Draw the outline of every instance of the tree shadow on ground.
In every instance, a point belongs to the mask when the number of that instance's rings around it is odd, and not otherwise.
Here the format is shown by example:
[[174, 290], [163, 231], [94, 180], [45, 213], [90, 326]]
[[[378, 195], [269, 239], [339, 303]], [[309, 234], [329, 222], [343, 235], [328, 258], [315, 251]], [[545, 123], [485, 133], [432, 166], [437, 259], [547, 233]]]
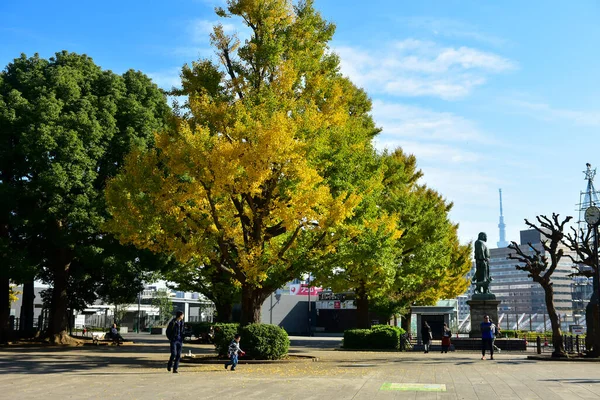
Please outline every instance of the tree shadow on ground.
[[554, 379], [545, 379], [540, 381], [559, 382], [564, 383], [583, 384], [600, 384], [600, 379], [596, 379], [576, 378], [571, 378], [565, 379], [561, 378], [558, 378]]
[[34, 355], [21, 355], [9, 359], [7, 358], [0, 359], [0, 368], [4, 373], [21, 374], [54, 374], [72, 372], [88, 371], [117, 365], [121, 367], [142, 368], [163, 368], [166, 364], [168, 358], [168, 354], [163, 361], [138, 357], [117, 357], [94, 355], [96, 356], [83, 356], [79, 355], [56, 357], [48, 357], [44, 358]]
[[[147, 344], [116, 346], [16, 346], [4, 347], [0, 349], [0, 371], [19, 374], [46, 374], [89, 371], [115, 366], [130, 368], [165, 368], [170, 352], [168, 343], [155, 343]], [[209, 346], [191, 345], [184, 345], [182, 354], [186, 354], [190, 350], [195, 354], [214, 354], [214, 348]]]

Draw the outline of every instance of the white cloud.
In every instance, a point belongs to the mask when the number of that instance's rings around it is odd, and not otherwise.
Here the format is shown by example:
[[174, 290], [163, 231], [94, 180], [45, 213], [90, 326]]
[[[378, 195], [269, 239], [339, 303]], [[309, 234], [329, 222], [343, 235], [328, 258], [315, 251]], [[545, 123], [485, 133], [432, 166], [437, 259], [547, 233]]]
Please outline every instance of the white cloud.
[[408, 17], [406, 18], [400, 18], [399, 22], [414, 28], [424, 30], [437, 36], [465, 39], [479, 42], [496, 46], [501, 46], [506, 44], [507, 40], [481, 31], [478, 27], [456, 20], [447, 18], [419, 17]]
[[230, 34], [234, 33], [240, 30], [241, 26], [231, 23], [223, 23], [218, 20], [213, 20], [215, 21], [200, 19], [194, 19], [190, 25], [189, 30], [192, 37], [192, 41], [197, 43], [208, 42], [209, 40], [209, 36], [213, 31], [215, 25], [221, 24], [225, 33]]
[[173, 49], [171, 54], [178, 57], [193, 58], [209, 58], [214, 54], [214, 50], [209, 47], [187, 46], [181, 46]]
[[489, 75], [517, 69], [516, 63], [499, 55], [463, 46], [459, 47], [442, 47], [433, 42], [407, 39], [402, 41], [391, 43], [383, 48], [375, 50], [368, 50], [345, 46], [335, 46], [334, 51], [341, 57], [341, 70], [358, 84], [375, 93], [384, 93], [395, 96], [431, 96], [449, 100], [467, 96], [474, 88], [485, 83]]
[[398, 140], [390, 140], [383, 138], [379, 138], [375, 140], [377, 148], [381, 150], [386, 149], [392, 149], [400, 147], [406, 152], [415, 155], [419, 161], [433, 162], [447, 164], [456, 164], [473, 163], [481, 160], [482, 156], [480, 154], [463, 149], [459, 147], [444, 144], [430, 143], [424, 143], [416, 141]]
[[579, 126], [587, 126], [596, 127], [600, 126], [600, 110], [590, 111], [573, 110], [569, 109], [557, 108], [545, 103], [532, 102], [515, 99], [510, 99], [509, 103], [516, 107], [520, 113], [524, 113], [538, 119], [546, 121], [565, 120]]
[[423, 141], [459, 142], [463, 144], [474, 144], [497, 145], [498, 141], [481, 131], [475, 122], [449, 112], [439, 112], [428, 109], [410, 105], [374, 100], [373, 105], [373, 115], [375, 120], [383, 129], [381, 136], [388, 138], [406, 138]]
[[180, 87], [181, 83], [180, 74], [180, 68], [172, 68], [164, 71], [152, 72], [147, 74], [153, 81], [155, 83], [162, 89], [169, 90], [174, 87]]
[[444, 195], [447, 200], [455, 203], [449, 217], [454, 221], [459, 222], [459, 237], [462, 243], [476, 239], [478, 233], [482, 231], [487, 232], [491, 244], [497, 242], [497, 227], [499, 211], [498, 207], [498, 188], [507, 186], [507, 182], [496, 178], [486, 170], [471, 165], [467, 168], [447, 167], [435, 167], [425, 166], [423, 170], [424, 174], [422, 181]]
[[425, 77], [397, 78], [384, 85], [384, 92], [397, 96], [429, 96], [438, 97], [448, 100], [464, 97], [468, 95], [474, 87], [481, 85], [486, 82], [484, 78], [476, 77], [469, 78], [461, 76], [442, 79], [429, 79]]

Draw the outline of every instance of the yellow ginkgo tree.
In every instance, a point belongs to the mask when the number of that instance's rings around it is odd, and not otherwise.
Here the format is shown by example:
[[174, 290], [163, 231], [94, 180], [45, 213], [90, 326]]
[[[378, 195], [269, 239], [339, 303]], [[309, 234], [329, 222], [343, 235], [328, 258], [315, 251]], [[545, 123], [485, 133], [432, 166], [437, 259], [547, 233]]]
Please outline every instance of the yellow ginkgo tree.
[[307, 0], [293, 7], [288, 0], [229, 0], [227, 10], [216, 10], [221, 17], [240, 17], [253, 33], [242, 45], [234, 35], [228, 36], [218, 24], [210, 37], [220, 59], [220, 65], [206, 59], [183, 69], [183, 86], [194, 87], [187, 91], [186, 115], [181, 114], [174, 132], [161, 132], [156, 135], [156, 148], [148, 151], [136, 150], [127, 157], [123, 170], [107, 186], [106, 197], [112, 219], [105, 226], [123, 242], [157, 252], [171, 254], [184, 264], [195, 263], [201, 268], [215, 266], [229, 273], [242, 290], [242, 324], [260, 322], [260, 306], [273, 291], [310, 268], [309, 262], [335, 250], [339, 230], [352, 214], [361, 197], [351, 186], [332, 182], [332, 154], [341, 151], [370, 151], [371, 138], [377, 133], [369, 116], [370, 104], [365, 95], [338, 72], [339, 59], [328, 51], [327, 44], [333, 33], [333, 27], [324, 21]]

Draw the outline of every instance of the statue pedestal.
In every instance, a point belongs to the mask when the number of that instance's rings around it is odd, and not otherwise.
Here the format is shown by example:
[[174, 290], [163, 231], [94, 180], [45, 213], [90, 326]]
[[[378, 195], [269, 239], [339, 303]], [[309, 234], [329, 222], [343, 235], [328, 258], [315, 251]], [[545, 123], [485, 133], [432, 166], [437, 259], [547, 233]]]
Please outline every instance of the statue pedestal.
[[483, 317], [487, 315], [490, 317], [494, 324], [498, 325], [498, 305], [502, 302], [496, 299], [495, 295], [491, 294], [474, 294], [471, 300], [467, 301], [467, 303], [470, 307], [471, 325], [471, 330], [468, 337], [475, 338], [481, 338], [481, 332], [480, 325], [483, 321]]

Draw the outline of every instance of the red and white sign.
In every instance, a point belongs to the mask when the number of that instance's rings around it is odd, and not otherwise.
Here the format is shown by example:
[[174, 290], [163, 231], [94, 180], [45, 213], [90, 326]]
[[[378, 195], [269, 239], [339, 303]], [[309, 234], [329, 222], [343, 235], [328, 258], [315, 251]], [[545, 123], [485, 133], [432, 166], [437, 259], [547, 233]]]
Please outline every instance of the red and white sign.
[[339, 301], [334, 301], [334, 309], [340, 309], [341, 307], [341, 302]]
[[[295, 295], [308, 296], [309, 294], [309, 289], [308, 285], [304, 284], [291, 284], [290, 287], [290, 293], [291, 295]], [[319, 293], [323, 291], [324, 290], [320, 287], [311, 286], [310, 289], [310, 295], [313, 296], [318, 296]]]

